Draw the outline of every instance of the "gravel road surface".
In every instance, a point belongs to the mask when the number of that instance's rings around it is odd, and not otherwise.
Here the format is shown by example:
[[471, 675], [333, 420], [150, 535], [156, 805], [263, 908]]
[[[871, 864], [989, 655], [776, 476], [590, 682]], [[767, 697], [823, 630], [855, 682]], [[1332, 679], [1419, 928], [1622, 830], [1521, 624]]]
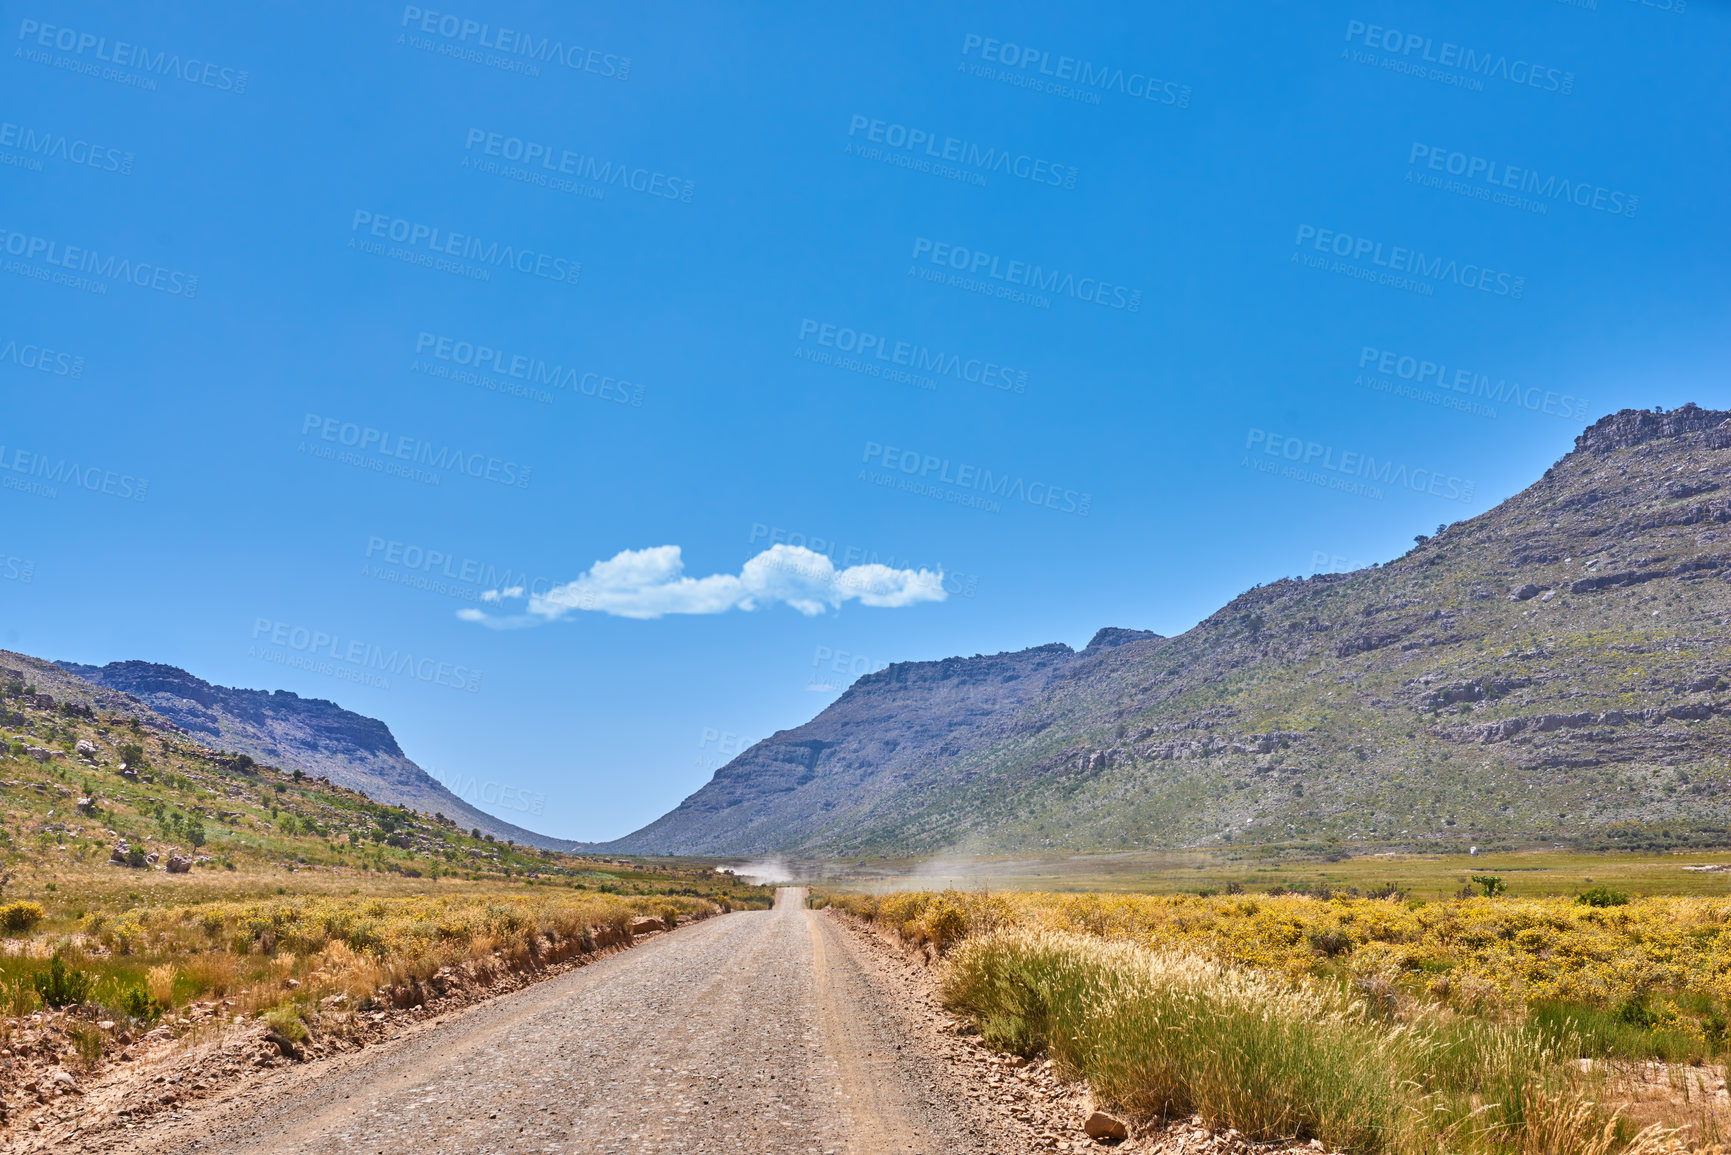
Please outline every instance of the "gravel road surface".
[[1028, 1150], [1022, 1142], [992, 1126], [906, 1012], [906, 996], [833, 920], [805, 909], [803, 889], [779, 891], [775, 910], [724, 915], [656, 937], [628, 951], [426, 1025], [383, 1045], [287, 1072], [260, 1091], [212, 1100], [178, 1118], [132, 1132], [116, 1152], [327, 1152], [348, 1155], [431, 1155], [436, 1152], [608, 1152], [853, 1153], [942, 1152], [947, 1155]]

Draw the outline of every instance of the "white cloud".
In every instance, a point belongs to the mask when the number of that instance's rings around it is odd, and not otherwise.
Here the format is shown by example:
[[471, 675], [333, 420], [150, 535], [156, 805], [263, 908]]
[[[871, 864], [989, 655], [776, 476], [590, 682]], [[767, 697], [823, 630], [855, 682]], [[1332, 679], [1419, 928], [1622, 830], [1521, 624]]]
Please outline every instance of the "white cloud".
[[577, 610], [636, 619], [654, 619], [669, 614], [716, 614], [735, 609], [750, 611], [780, 602], [810, 617], [854, 599], [868, 606], [893, 608], [946, 599], [941, 571], [895, 569], [876, 563], [837, 570], [828, 557], [805, 548], [778, 544], [748, 560], [738, 575], [718, 574], [700, 578], [685, 576], [680, 547], [671, 545], [621, 552], [610, 559], [596, 562], [583, 576], [541, 594], [527, 595], [520, 586], [485, 593], [482, 600], [492, 605], [527, 599], [524, 613], [496, 617], [473, 607], [457, 611], [460, 619], [502, 629], [558, 620]]

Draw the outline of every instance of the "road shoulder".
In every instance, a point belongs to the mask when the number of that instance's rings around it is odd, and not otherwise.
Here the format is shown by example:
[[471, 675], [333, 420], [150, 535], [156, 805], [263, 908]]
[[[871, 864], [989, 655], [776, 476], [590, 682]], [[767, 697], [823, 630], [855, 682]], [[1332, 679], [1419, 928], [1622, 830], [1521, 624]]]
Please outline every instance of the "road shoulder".
[[984, 1048], [963, 1019], [944, 1009], [938, 995], [936, 967], [874, 927], [831, 907], [815, 915], [843, 951], [854, 967], [884, 1028], [893, 1034], [901, 1083], [915, 1094], [934, 1137], [946, 1140], [931, 1147], [932, 1151], [1009, 1153], [1100, 1149], [1081, 1129], [1092, 1106], [1084, 1086], [1059, 1080], [1044, 1063], [1027, 1064]]

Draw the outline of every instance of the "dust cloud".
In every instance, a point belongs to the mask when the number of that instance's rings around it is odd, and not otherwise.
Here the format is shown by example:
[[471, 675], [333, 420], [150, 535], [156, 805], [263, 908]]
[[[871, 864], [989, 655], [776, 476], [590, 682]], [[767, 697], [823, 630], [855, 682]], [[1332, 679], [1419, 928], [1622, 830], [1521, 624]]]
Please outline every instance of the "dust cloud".
[[776, 885], [793, 883], [799, 881], [795, 871], [791, 870], [784, 859], [777, 857], [752, 861], [733, 868], [733, 873], [748, 882], [758, 885]]

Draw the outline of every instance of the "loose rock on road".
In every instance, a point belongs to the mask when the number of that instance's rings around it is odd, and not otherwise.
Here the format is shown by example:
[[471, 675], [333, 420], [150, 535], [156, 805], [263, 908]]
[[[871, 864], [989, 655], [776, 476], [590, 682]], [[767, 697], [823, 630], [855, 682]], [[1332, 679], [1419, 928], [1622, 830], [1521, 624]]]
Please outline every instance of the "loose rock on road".
[[649, 940], [625, 952], [465, 1011], [391, 1042], [292, 1072], [272, 1086], [226, 1101], [217, 1100], [148, 1132], [133, 1131], [117, 1150], [425, 1155], [442, 1152], [602, 1152], [857, 1153], [942, 1152], [946, 1155], [1026, 1150], [1019, 1140], [989, 1130], [896, 1007], [901, 994], [860, 957], [861, 946], [828, 918], [806, 910], [802, 888], [778, 891], [776, 909], [720, 916]]

